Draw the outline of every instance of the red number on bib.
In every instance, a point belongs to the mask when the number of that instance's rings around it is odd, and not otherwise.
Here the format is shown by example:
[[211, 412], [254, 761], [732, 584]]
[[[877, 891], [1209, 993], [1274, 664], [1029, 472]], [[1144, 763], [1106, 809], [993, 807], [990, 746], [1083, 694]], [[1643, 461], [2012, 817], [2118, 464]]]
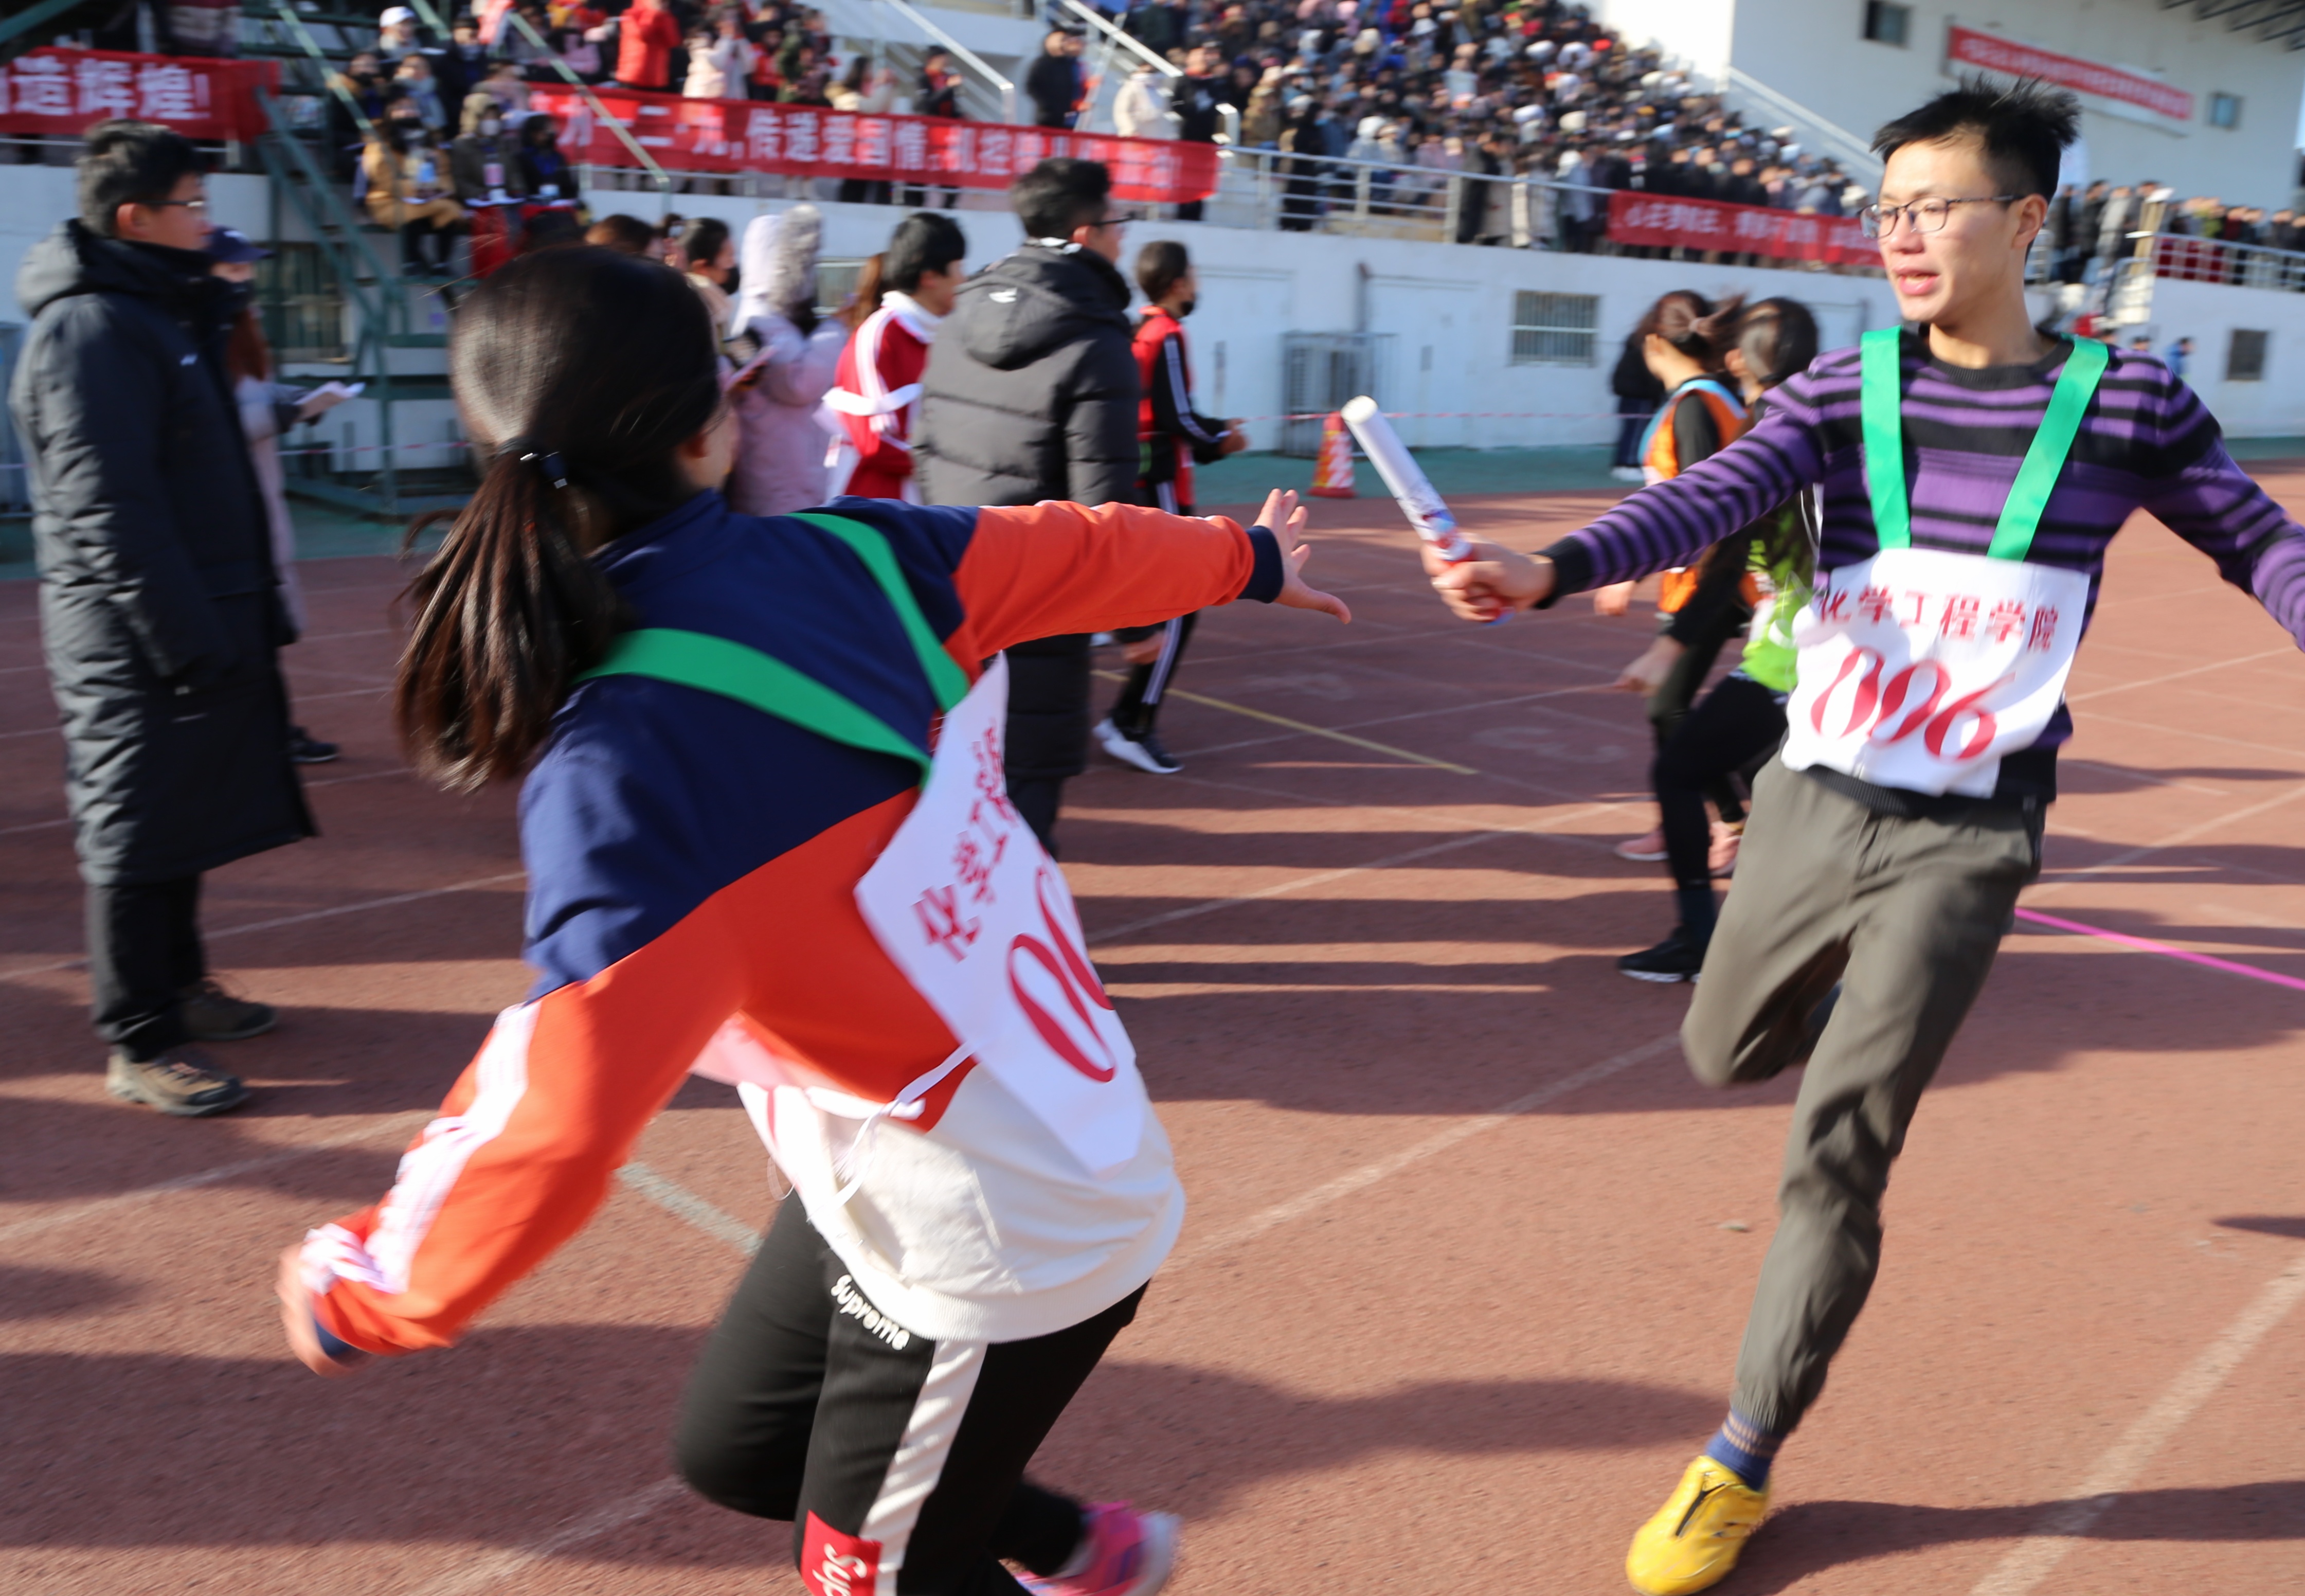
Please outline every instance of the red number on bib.
[[[1924, 740], [1928, 752], [1935, 757], [1959, 763], [1974, 758], [1990, 746], [1997, 731], [1997, 720], [1991, 710], [1977, 707], [1978, 702], [2010, 680], [2006, 676], [1973, 693], [1966, 695], [1944, 705], [1928, 725]], [[1949, 756], [1944, 748], [1961, 716], [1973, 713], [1977, 721], [1969, 735], [1958, 750]]]
[[[1948, 670], [1935, 660], [1921, 660], [1902, 669], [1884, 686], [1880, 698], [1880, 717], [1871, 734], [1872, 740], [1892, 744], [1909, 737], [1929, 721], [1951, 680]], [[1884, 735], [1883, 729], [1900, 713], [1911, 691], [1914, 674], [1926, 667], [1933, 675], [1927, 698], [1897, 728]]]
[[1811, 713], [1812, 728], [1823, 735], [1824, 717], [1833, 695], [1859, 665], [1864, 669], [1854, 687], [1848, 719], [1838, 737], [1847, 738], [1872, 722], [1880, 692], [1880, 675], [1884, 662], [1882, 656], [1871, 649], [1859, 646], [1845, 656], [1833, 682], [1816, 700]]

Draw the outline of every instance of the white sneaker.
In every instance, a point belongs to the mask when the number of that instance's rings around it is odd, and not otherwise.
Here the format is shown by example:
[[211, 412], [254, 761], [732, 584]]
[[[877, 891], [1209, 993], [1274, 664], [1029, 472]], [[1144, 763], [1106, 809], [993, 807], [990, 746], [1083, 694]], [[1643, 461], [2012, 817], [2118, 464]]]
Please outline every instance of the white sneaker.
[[1614, 481], [1638, 483], [1645, 482], [1644, 473], [1637, 466], [1619, 466], [1612, 468], [1610, 474]]
[[1182, 769], [1181, 763], [1169, 754], [1155, 731], [1149, 729], [1141, 735], [1132, 735], [1118, 729], [1109, 716], [1098, 724], [1093, 732], [1101, 747], [1110, 755], [1149, 773], [1161, 774], [1175, 773]]

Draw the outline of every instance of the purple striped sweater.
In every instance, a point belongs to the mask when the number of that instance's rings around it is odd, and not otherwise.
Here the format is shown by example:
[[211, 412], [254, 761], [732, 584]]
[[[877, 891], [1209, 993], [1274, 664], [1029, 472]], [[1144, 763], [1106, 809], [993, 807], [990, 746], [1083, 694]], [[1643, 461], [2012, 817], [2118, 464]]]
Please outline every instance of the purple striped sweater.
[[[2216, 422], [2195, 394], [2152, 354], [2115, 349], [2047, 505], [2028, 559], [2087, 573], [2092, 615], [2108, 544], [2132, 512], [2140, 507], [2213, 559], [2225, 580], [2250, 593], [2305, 647], [2305, 533], [2225, 452]], [[1771, 393], [1753, 428], [1735, 443], [1673, 478], [1644, 489], [1544, 551], [1556, 564], [1555, 597], [1679, 566], [1814, 483], [1822, 501], [1821, 571], [1859, 564], [1879, 552], [1861, 451], [1859, 354], [1854, 347], [1829, 353]], [[1903, 426], [1913, 546], [1983, 555], [2070, 347], [2066, 343], [2035, 364], [1966, 370], [1935, 361], [1910, 331], [1903, 338]], [[2071, 735], [2071, 719], [2063, 705], [2033, 748], [2004, 759], [1998, 798], [2054, 796], [2054, 749]]]

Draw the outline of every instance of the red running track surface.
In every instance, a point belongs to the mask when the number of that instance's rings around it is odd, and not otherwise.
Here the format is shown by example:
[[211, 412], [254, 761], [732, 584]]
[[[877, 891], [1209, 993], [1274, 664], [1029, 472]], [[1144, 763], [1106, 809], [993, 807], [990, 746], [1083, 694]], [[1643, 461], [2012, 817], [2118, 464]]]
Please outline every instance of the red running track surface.
[[[1178, 1253], [1038, 1464], [1051, 1484], [1184, 1513], [1187, 1551], [1174, 1591], [1409, 1596], [1620, 1590], [1623, 1544], [1717, 1421], [1771, 1208], [1791, 1082], [1728, 1094], [1695, 1087], [1672, 1043], [1687, 991], [1622, 981], [1609, 961], [1667, 928], [1666, 882], [1608, 849], [1647, 824], [1646, 722], [1608, 683], [1651, 636], [1645, 614], [1597, 619], [1581, 602], [1496, 629], [1451, 624], [1430, 598], [1389, 503], [1316, 504], [1316, 574], [1349, 594], [1357, 624], [1229, 609], [1207, 617], [1164, 722], [1187, 772], [1161, 781], [1103, 763], [1070, 789], [1067, 866], [1178, 1151], [1193, 1206]], [[305, 1225], [368, 1199], [498, 1009], [523, 994], [511, 794], [445, 798], [398, 771], [380, 696], [396, 647], [387, 561], [312, 563], [315, 636], [288, 653], [302, 720], [348, 755], [310, 774], [324, 837], [217, 872], [207, 901], [214, 957], [237, 986], [287, 1010], [280, 1030], [228, 1053], [265, 1094], [240, 1116], [174, 1122], [109, 1104], [84, 1019], [79, 909], [29, 584], [0, 589], [0, 1088], [8, 1097], [0, 1209], [0, 1589], [34, 1592], [726, 1594], [795, 1589], [786, 1532], [693, 1501], [667, 1481], [668, 1423], [685, 1370], [770, 1206], [761, 1151], [724, 1088], [685, 1088], [598, 1222], [454, 1350], [324, 1384], [286, 1361], [269, 1294], [273, 1255]], [[2284, 986], [2025, 923], [1918, 1119], [1892, 1198], [1883, 1277], [1820, 1405], [1780, 1464], [1779, 1512], [1725, 1592], [2143, 1592], [2282, 1588], [2305, 1527], [2294, 1396], [2305, 1385], [2305, 1112], [2292, 1052], [2305, 1002]], [[2071, 692], [2078, 720], [2036, 911], [2290, 977], [2305, 977], [2305, 663], [2264, 615], [2165, 532], [2143, 520], [2120, 542]], [[1467, 503], [1467, 524], [1534, 547], [1593, 512], [1606, 494]], [[2272, 467], [2267, 482], [2305, 506], [2305, 470]]]

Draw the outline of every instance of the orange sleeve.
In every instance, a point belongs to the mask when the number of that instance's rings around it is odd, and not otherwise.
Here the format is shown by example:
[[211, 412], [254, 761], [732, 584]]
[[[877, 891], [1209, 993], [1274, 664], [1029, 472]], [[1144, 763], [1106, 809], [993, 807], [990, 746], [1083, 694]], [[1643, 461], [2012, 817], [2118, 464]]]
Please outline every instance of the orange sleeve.
[[974, 535], [954, 576], [967, 618], [968, 644], [952, 647], [956, 656], [983, 657], [1023, 640], [1155, 624], [1198, 609], [1227, 603], [1243, 595], [1257, 566], [1255, 544], [1238, 524], [1226, 517], [1185, 517], [1144, 507], [1113, 504], [1094, 507], [1054, 500], [1023, 507], [989, 507], [979, 511]]
[[369, 1353], [393, 1353], [450, 1344], [472, 1319], [590, 1221], [643, 1129], [669, 1098], [715, 1031], [743, 999], [738, 943], [709, 905], [594, 977], [504, 1012], [430, 1123], [403, 1156], [393, 1188], [381, 1203], [309, 1233], [302, 1259], [320, 1326], [341, 1340]]

